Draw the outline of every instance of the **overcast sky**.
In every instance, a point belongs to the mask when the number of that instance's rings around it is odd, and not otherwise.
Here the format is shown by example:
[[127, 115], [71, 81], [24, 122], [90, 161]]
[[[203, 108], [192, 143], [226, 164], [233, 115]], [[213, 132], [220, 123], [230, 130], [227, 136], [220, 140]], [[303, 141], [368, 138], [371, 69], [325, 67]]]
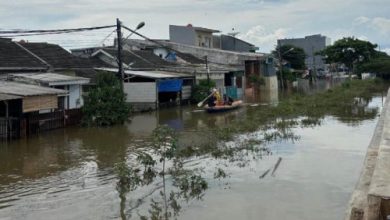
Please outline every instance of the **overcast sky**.
[[[239, 32], [238, 37], [259, 46], [261, 52], [268, 52], [275, 46], [277, 38], [290, 38], [303, 37], [307, 35], [320, 34], [330, 37], [332, 42], [343, 37], [351, 36], [377, 43], [383, 51], [390, 53], [390, 0], [109, 0], [0, 0], [0, 29], [47, 29], [84, 27], [115, 24], [115, 18], [120, 18], [127, 27], [134, 27], [141, 21], [145, 21], [146, 26], [139, 31], [152, 38], [168, 39], [168, 24], [185, 25], [190, 23], [196, 26], [218, 29], [224, 33], [231, 32], [232, 28]], [[114, 29], [80, 34], [70, 34], [58, 36], [44, 36], [25, 38], [31, 41], [46, 41], [60, 44], [67, 48], [82, 47], [98, 45]], [[112, 36], [106, 41], [112, 41]]]

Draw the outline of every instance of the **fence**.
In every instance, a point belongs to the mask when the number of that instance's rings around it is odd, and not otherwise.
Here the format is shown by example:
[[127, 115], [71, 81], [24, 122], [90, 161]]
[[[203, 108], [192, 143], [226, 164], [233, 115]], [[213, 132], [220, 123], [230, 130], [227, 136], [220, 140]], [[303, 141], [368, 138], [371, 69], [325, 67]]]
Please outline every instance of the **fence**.
[[82, 110], [80, 109], [68, 109], [70, 110], [65, 110], [65, 124], [66, 126], [71, 125], [76, 125], [80, 123], [82, 118]]
[[54, 112], [41, 114], [37, 113], [28, 115], [27, 122], [28, 131], [27, 133], [28, 135], [35, 134], [40, 133], [38, 132], [44, 131], [51, 130], [64, 127], [64, 112], [62, 111], [57, 111], [59, 112]]
[[8, 118], [8, 120], [5, 118], [0, 118], [0, 139], [1, 141], [5, 141], [9, 139], [15, 139], [20, 137], [20, 120], [17, 118]]

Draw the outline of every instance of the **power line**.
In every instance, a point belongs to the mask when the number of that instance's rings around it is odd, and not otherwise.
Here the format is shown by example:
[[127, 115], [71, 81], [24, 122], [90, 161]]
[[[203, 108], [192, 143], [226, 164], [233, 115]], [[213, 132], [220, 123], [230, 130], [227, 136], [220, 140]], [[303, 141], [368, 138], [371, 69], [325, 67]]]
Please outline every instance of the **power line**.
[[4, 31], [0, 31], [0, 34], [14, 34], [23, 33], [21, 34], [30, 33], [42, 33], [61, 32], [71, 32], [86, 31], [100, 29], [110, 28], [117, 27], [114, 25], [108, 25], [106, 26], [99, 26], [83, 28], [62, 29], [43, 30], [20, 30]]

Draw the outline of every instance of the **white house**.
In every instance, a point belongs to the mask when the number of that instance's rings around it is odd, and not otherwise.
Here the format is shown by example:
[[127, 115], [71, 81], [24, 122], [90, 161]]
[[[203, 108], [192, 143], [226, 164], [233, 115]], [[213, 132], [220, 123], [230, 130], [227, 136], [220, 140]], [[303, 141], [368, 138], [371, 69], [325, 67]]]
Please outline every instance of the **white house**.
[[55, 73], [22, 73], [18, 74], [12, 74], [8, 77], [14, 81], [43, 86], [59, 89], [63, 89], [69, 92], [64, 96], [60, 97], [59, 103], [59, 107], [66, 110], [71, 109], [78, 109], [82, 107], [84, 102], [82, 97], [83, 91], [82, 86], [89, 83], [90, 79], [88, 78], [73, 76], [64, 75]]

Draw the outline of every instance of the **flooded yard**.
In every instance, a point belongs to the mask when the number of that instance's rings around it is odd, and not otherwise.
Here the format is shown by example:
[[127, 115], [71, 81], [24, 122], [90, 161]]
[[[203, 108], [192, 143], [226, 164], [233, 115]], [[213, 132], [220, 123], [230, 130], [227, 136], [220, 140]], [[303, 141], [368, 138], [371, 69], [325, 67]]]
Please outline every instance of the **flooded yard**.
[[[174, 200], [169, 199], [170, 218], [187, 219], [341, 219], [360, 173], [366, 151], [384, 101], [382, 96], [376, 93], [367, 98], [357, 99], [349, 107], [323, 109], [321, 115], [313, 106], [313, 115], [307, 116], [300, 114], [286, 118], [278, 117], [270, 124], [262, 119], [263, 112], [271, 111], [269, 103], [252, 104], [231, 112], [220, 114], [208, 114], [190, 106], [134, 115], [126, 125], [109, 128], [82, 128], [76, 127], [52, 131], [34, 137], [0, 144], [0, 219], [138, 219], [146, 217], [163, 216], [164, 208], [163, 192], [180, 192]], [[152, 144], [151, 136], [157, 125], [167, 125], [177, 132], [178, 146], [182, 154], [180, 162], [166, 159], [168, 168], [179, 164], [182, 169], [191, 170], [204, 179], [207, 185], [191, 196], [201, 179], [191, 178], [189, 182], [190, 189], [183, 194], [183, 185], [178, 186], [173, 174], [162, 176], [162, 160], [148, 149]], [[117, 164], [124, 164], [132, 169], [139, 166], [137, 155], [140, 150], [150, 153], [157, 160], [156, 175], [146, 184], [140, 184], [131, 189], [118, 185], [120, 179], [116, 170]], [[234, 131], [219, 130], [232, 124], [251, 125]]]

